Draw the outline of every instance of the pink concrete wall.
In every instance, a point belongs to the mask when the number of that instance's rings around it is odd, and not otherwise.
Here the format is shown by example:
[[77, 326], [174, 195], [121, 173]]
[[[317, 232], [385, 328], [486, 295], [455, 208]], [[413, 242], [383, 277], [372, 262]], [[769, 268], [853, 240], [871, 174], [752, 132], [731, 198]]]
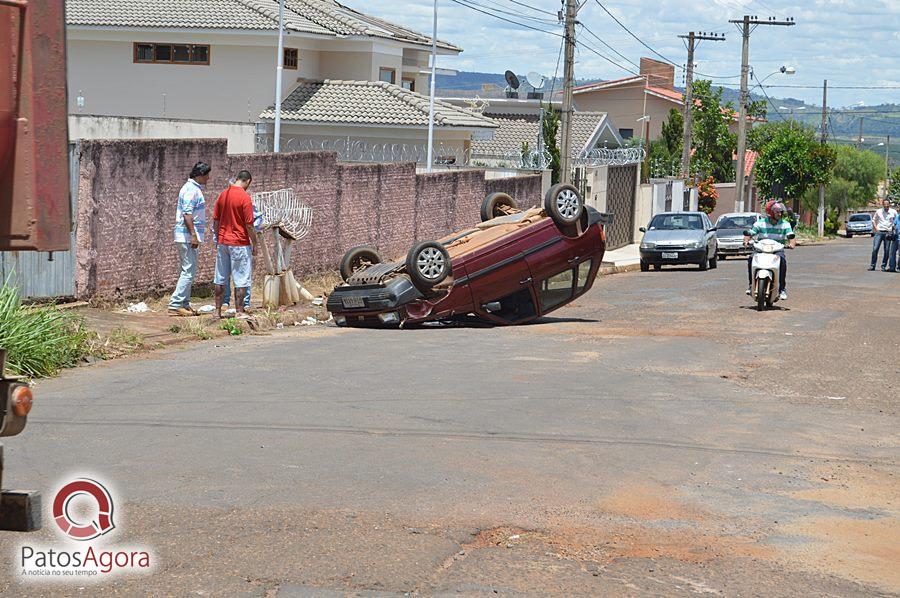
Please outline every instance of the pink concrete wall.
[[[522, 207], [538, 204], [542, 181], [539, 175], [485, 181], [483, 170], [469, 170], [416, 175], [414, 164], [339, 164], [334, 153], [322, 152], [275, 154], [227, 155], [225, 140], [122, 140], [118, 141], [83, 141], [79, 177], [76, 285], [77, 297], [127, 297], [171, 290], [178, 275], [177, 253], [172, 233], [178, 192], [195, 161], [202, 159], [213, 167], [206, 193], [208, 225], [215, 199], [236, 171], [246, 168], [255, 177], [250, 192], [291, 188], [314, 209], [312, 233], [296, 245], [291, 266], [300, 274], [335, 268], [346, 248], [363, 243], [376, 245], [386, 256], [403, 256], [413, 241], [434, 238], [478, 222], [481, 201], [488, 192], [504, 191], [516, 198]], [[197, 282], [211, 282], [214, 268], [213, 244], [209, 234], [201, 250]], [[257, 259], [257, 272], [261, 272], [263, 259]]]

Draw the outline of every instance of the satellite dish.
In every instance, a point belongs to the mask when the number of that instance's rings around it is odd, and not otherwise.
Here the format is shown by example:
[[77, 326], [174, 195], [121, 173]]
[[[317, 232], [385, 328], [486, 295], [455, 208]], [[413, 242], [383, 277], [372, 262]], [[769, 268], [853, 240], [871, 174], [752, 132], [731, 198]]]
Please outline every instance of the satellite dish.
[[543, 87], [546, 81], [545, 77], [534, 71], [532, 71], [527, 74], [526, 79], [527, 81], [535, 90]]
[[520, 82], [517, 76], [510, 69], [505, 72], [505, 79], [507, 83], [511, 89], [516, 90], [520, 87]]

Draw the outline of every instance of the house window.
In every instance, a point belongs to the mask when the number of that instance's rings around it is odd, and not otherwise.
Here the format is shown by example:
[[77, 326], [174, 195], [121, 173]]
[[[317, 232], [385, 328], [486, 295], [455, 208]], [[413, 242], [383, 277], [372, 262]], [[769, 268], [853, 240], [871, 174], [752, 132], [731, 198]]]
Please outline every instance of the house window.
[[634, 130], [630, 128], [620, 128], [619, 131], [620, 136], [624, 139], [631, 139], [633, 138]]
[[178, 44], [146, 43], [141, 42], [133, 44], [133, 62], [138, 63], [162, 63], [210, 65], [210, 46], [197, 44]]
[[402, 87], [407, 90], [411, 91], [415, 91], [415, 79], [413, 78], [404, 77], [402, 80]]
[[379, 80], [385, 82], [394, 84], [396, 81], [396, 73], [395, 69], [386, 67], [380, 67], [379, 72]]
[[298, 49], [294, 48], [284, 48], [284, 56], [283, 60], [284, 64], [284, 68], [294, 70], [298, 69], [299, 61], [299, 53]]

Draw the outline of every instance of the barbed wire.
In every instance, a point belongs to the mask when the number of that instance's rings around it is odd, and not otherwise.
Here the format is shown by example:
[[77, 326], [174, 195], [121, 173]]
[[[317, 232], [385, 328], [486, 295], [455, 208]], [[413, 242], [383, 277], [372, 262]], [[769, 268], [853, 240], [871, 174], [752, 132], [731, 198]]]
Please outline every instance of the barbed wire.
[[[412, 162], [423, 164], [427, 161], [427, 144], [405, 143], [378, 143], [350, 138], [328, 139], [316, 139], [297, 137], [283, 138], [280, 148], [285, 152], [312, 152], [321, 151], [336, 152], [339, 161], [377, 163]], [[528, 149], [504, 152], [474, 152], [470, 146], [439, 143], [433, 146], [434, 165], [506, 168], [524, 170], [543, 170], [550, 167], [552, 157], [547, 149]], [[645, 150], [640, 147], [624, 148], [598, 148], [582, 152], [574, 157], [574, 166], [628, 165], [642, 162], [646, 155]], [[258, 135], [256, 141], [256, 152], [273, 152], [273, 142], [270, 135]]]

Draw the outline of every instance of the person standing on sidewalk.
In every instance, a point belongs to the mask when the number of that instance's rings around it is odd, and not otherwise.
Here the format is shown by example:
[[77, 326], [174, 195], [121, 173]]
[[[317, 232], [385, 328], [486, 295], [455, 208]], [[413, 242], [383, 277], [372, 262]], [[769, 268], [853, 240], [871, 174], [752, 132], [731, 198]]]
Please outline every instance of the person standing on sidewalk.
[[885, 198], [882, 203], [882, 208], [880, 208], [873, 214], [873, 229], [874, 233], [870, 267], [870, 271], [875, 270], [879, 250], [882, 244], [884, 244], [884, 250], [882, 260], [881, 270], [886, 272], [890, 253], [893, 248], [893, 241], [896, 234], [895, 226], [894, 222], [897, 216], [897, 211], [891, 208], [891, 204], [889, 199]]
[[180, 265], [180, 273], [176, 286], [169, 303], [168, 311], [170, 315], [181, 316], [190, 316], [197, 314], [190, 305], [190, 300], [193, 282], [197, 267], [199, 248], [205, 232], [205, 201], [202, 188], [208, 182], [211, 166], [199, 160], [194, 166], [187, 181], [182, 187], [179, 194], [174, 232], [174, 241], [177, 245]]
[[[227, 280], [225, 286], [222, 305], [226, 312], [227, 313], [230, 307], [232, 294], [232, 280]], [[254, 219], [253, 226], [258, 238], [261, 231], [262, 223], [262, 214], [254, 203], [253, 208]], [[249, 309], [251, 301], [251, 288], [248, 288], [244, 300], [244, 309]], [[234, 184], [234, 180], [229, 184]]]
[[890, 257], [888, 269], [889, 272], [896, 272], [900, 271], [898, 267], [898, 258], [900, 258], [900, 210], [896, 210], [898, 213], [894, 220], [894, 229], [893, 246], [890, 252]]
[[218, 316], [222, 318], [222, 307], [225, 289], [232, 279], [235, 287], [235, 305], [238, 317], [242, 317], [246, 312], [244, 301], [251, 284], [252, 272], [252, 256], [255, 252], [257, 239], [253, 224], [254, 217], [252, 200], [246, 190], [252, 182], [252, 175], [246, 170], [241, 170], [235, 178], [235, 182], [219, 195], [214, 208], [213, 217], [214, 230], [217, 242], [215, 275], [214, 279], [215, 287], [216, 311]]

